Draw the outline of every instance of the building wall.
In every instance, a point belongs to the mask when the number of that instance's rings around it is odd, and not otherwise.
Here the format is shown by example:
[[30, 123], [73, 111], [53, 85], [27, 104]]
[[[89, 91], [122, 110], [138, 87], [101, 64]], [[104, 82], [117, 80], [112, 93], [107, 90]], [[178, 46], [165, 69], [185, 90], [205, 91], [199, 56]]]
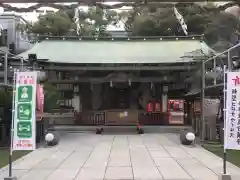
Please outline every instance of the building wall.
[[[92, 84], [90, 88], [90, 94], [83, 94], [82, 92], [81, 96], [85, 99], [85, 98], [92, 101], [91, 102], [92, 106], [91, 105], [92, 110], [107, 109], [111, 109], [111, 107], [113, 107], [112, 101], [108, 101], [109, 99], [107, 98], [113, 99], [113, 98], [111, 94], [111, 88], [109, 84]], [[141, 105], [141, 109], [145, 109], [147, 105], [148, 102], [153, 99], [151, 91], [152, 91], [151, 88], [150, 83], [141, 83], [138, 89], [131, 89], [131, 96], [130, 94], [131, 99], [129, 99], [130, 103], [130, 109], [137, 109], [140, 107], [137, 105]], [[157, 91], [158, 96], [158, 100], [162, 99], [162, 102], [163, 112], [167, 112], [167, 102], [168, 98], [167, 94], [164, 94], [159, 91], [158, 93]], [[104, 93], [106, 97], [104, 99]], [[141, 94], [140, 98], [139, 94]]]
[[7, 29], [8, 35], [7, 43], [9, 44], [13, 42], [14, 41], [16, 37], [15, 36], [15, 22], [14, 17], [6, 16], [2, 16], [1, 14], [0, 19], [0, 23], [3, 29]]
[[28, 37], [26, 34], [25, 36], [17, 29], [17, 25], [20, 24], [25, 24], [27, 23], [22, 17], [14, 15], [8, 14], [2, 14], [0, 17], [0, 24], [1, 24], [3, 29], [7, 29], [7, 41], [8, 45], [12, 43], [14, 43], [15, 44], [16, 52], [19, 53], [31, 48], [32, 44], [28, 42]]
[[[66, 98], [62, 97], [60, 101], [63, 106], [63, 104], [68, 105], [74, 107], [75, 110], [79, 112], [83, 111], [94, 110], [111, 109], [114, 107], [113, 103], [113, 96], [117, 94], [112, 94], [111, 87], [110, 83], [81, 83], [77, 84], [58, 84], [57, 86], [59, 90], [64, 93], [64, 91], [72, 91], [73, 95], [71, 98]], [[163, 91], [160, 83], [158, 88], [157, 84], [153, 85], [151, 90], [151, 83], [140, 83], [140, 85], [137, 89], [131, 88], [130, 94], [131, 99], [129, 99], [130, 103], [130, 109], [138, 109], [140, 104], [140, 109], [145, 109], [148, 102], [151, 100], [156, 98], [162, 102], [161, 106], [163, 112], [167, 112], [167, 105], [168, 97], [167, 93], [162, 93]], [[58, 76], [55, 71], [50, 71], [47, 73], [47, 77], [52, 80], [62, 79], [63, 77]], [[155, 88], [155, 95], [152, 94], [152, 92]], [[71, 101], [71, 103], [67, 102]], [[78, 76], [74, 77], [77, 78]]]

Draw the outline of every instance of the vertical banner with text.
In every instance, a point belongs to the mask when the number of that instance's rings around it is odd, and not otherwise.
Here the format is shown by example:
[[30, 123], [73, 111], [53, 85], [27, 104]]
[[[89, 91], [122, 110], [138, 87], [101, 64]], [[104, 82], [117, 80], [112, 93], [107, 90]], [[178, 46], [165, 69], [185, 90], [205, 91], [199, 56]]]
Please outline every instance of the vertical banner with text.
[[36, 146], [36, 98], [37, 76], [37, 72], [15, 72], [16, 83], [15, 90], [15, 101], [14, 126], [13, 149], [14, 150], [35, 150]]
[[36, 93], [37, 96], [36, 101], [36, 121], [41, 121], [43, 117], [44, 109], [44, 92], [43, 85], [39, 84], [37, 84], [37, 88]]
[[226, 84], [227, 88], [226, 95], [226, 102], [225, 131], [225, 141], [224, 145], [225, 149], [229, 149], [240, 150], [240, 72], [228, 72], [227, 75], [227, 80]]

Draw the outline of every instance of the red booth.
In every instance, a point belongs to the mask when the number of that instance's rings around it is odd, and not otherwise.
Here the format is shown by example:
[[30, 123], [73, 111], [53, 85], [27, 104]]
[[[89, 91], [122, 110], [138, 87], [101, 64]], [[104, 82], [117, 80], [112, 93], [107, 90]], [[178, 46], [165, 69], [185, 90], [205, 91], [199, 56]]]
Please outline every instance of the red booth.
[[168, 100], [168, 104], [169, 120], [169, 124], [184, 124], [184, 100], [180, 99], [172, 99]]

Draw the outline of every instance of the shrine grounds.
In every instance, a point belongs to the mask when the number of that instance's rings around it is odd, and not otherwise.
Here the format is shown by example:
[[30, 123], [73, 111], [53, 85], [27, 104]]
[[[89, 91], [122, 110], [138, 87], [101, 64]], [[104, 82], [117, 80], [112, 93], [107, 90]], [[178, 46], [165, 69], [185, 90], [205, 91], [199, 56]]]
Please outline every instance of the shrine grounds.
[[[228, 150], [227, 155], [227, 157], [228, 161], [239, 167], [240, 167], [240, 151], [234, 150]], [[206, 149], [220, 157], [223, 157], [223, 147], [222, 145], [206, 144], [207, 145], [202, 146]]]
[[[136, 134], [135, 130], [131, 130], [123, 133], [110, 133], [106, 132], [102, 135], [97, 135], [90, 131], [74, 132], [61, 132], [61, 140], [58, 146], [48, 148], [40, 148], [35, 151], [30, 153], [14, 162], [13, 169], [13, 173], [20, 180], [86, 180], [132, 180], [130, 179], [140, 180], [217, 180], [219, 175], [222, 171], [222, 159], [203, 148], [197, 145], [189, 146], [184, 146], [180, 144], [178, 133], [146, 133], [142, 135]], [[232, 175], [232, 180], [240, 180], [240, 168], [230, 163], [227, 163], [228, 173]], [[0, 169], [0, 180], [7, 176], [7, 167]], [[216, 152], [216, 148], [220, 152], [220, 148], [210, 146], [206, 148]], [[234, 157], [229, 156], [229, 158], [237, 159], [240, 156], [234, 154]]]
[[[7, 148], [0, 148], [0, 168], [1, 168], [7, 165], [8, 163], [9, 149]], [[20, 151], [18, 152], [14, 152], [13, 155], [13, 161], [17, 160], [18, 159], [27, 154], [28, 154], [28, 151]]]

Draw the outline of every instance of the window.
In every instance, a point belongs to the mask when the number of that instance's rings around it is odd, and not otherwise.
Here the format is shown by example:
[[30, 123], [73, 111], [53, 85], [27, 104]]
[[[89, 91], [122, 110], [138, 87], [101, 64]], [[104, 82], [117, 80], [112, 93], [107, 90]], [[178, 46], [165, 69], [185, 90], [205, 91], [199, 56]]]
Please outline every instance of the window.
[[7, 30], [0, 30], [1, 31], [0, 40], [0, 46], [8, 46], [7, 41]]

